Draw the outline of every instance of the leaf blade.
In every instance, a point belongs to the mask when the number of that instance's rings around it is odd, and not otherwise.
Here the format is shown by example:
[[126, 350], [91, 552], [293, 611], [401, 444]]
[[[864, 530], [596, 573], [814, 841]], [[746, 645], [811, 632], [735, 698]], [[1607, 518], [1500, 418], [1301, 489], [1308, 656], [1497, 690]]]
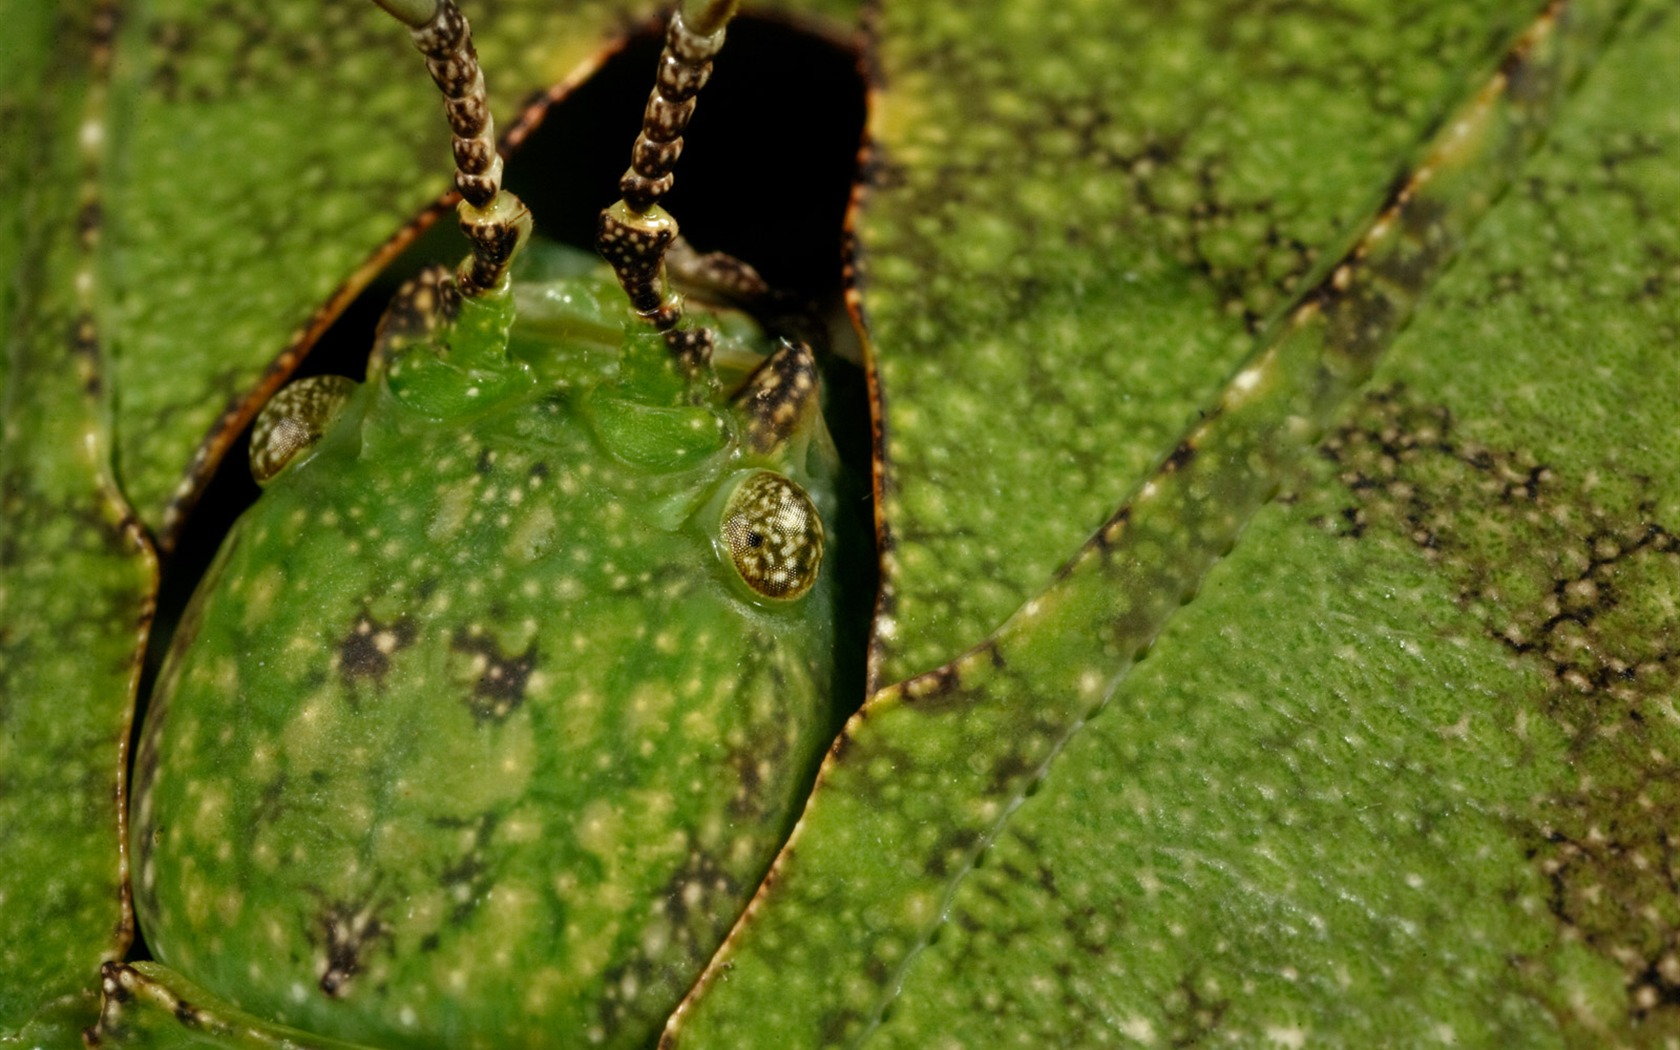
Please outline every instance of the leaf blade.
[[6, 20], [43, 49], [39, 84], [23, 84], [18, 156], [29, 168], [17, 249], [20, 260], [5, 339], [0, 450], [0, 839], [6, 843], [6, 864], [0, 874], [0, 925], [27, 933], [0, 946], [0, 1033], [56, 1034], [78, 1010], [89, 1021], [98, 965], [126, 950], [133, 929], [128, 897], [123, 795], [129, 722], [156, 576], [156, 559], [112, 477], [105, 286], [99, 279], [101, 232], [97, 178], [104, 164], [109, 8], [86, 9]]
[[[667, 1032], [667, 1044], [739, 1036], [759, 1024], [807, 1042], [856, 1044], [869, 1037], [939, 923], [975, 857], [1005, 825], [1025, 791], [1102, 701], [1139, 646], [1146, 645], [1276, 481], [1281, 481], [1348, 388], [1359, 382], [1468, 227], [1511, 177], [1544, 126], [1557, 95], [1614, 20], [1614, 5], [1551, 6], [1519, 40], [1491, 78], [1447, 122], [1418, 167], [1324, 282], [1307, 293], [1157, 474], [1052, 586], [978, 649], [953, 664], [876, 695], [831, 755], [804, 819], [752, 909]], [[935, 1008], [907, 1045], [927, 1045], [952, 1015]], [[959, 981], [948, 967], [925, 993], [947, 1009]], [[1026, 925], [1020, 906], [990, 917]], [[1074, 1032], [1063, 1026], [1038, 1038], [1067, 1040]], [[809, 978], [834, 970], [841, 979]], [[1024, 881], [1013, 866], [1005, 880]]]

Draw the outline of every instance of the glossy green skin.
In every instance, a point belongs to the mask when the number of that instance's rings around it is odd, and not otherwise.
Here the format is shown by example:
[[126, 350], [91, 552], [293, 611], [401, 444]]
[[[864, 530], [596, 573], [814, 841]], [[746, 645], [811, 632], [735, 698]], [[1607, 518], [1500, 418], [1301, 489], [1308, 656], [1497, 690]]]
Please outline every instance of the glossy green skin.
[[[726, 502], [740, 480], [766, 468], [797, 480], [822, 511], [830, 537], [859, 525], [838, 516], [835, 457], [818, 415], [783, 448], [758, 454], [745, 444], [745, 417], [717, 394], [696, 406], [661, 339], [632, 317], [603, 266], [514, 291], [522, 305], [507, 356], [500, 345], [511, 303], [466, 303], [452, 330], [382, 346], [372, 373], [316, 447], [272, 481], [229, 539], [179, 630], [140, 739], [133, 834], [138, 912], [155, 957], [255, 1014], [307, 1030], [380, 1046], [642, 1045], [664, 1019], [727, 930], [783, 840], [833, 728], [838, 564], [827, 561], [811, 591], [790, 601], [761, 598], [740, 579], [718, 534]], [[718, 351], [737, 360], [753, 351], [733, 336]]]

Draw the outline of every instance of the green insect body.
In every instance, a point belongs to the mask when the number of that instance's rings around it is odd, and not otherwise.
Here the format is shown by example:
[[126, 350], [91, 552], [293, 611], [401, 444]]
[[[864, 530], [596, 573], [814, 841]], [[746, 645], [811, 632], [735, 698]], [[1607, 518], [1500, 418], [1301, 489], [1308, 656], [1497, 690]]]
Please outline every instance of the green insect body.
[[[437, 287], [412, 288], [391, 318], [369, 382], [349, 398], [320, 442], [279, 474], [230, 540], [180, 633], [140, 746], [135, 828], [138, 910], [157, 958], [255, 1012], [301, 1028], [380, 1045], [541, 1045], [550, 1039], [635, 1046], [669, 1012], [761, 876], [796, 811], [815, 759], [833, 733], [834, 565], [821, 566], [821, 515], [836, 526], [833, 452], [810, 398], [774, 443], [755, 442], [752, 401], [688, 403], [690, 386], [663, 345], [622, 307], [579, 309], [622, 293], [570, 278], [514, 290], [525, 305], [508, 340], [509, 303], [463, 302], [455, 322], [404, 340], [398, 315]], [[730, 532], [805, 552], [801, 572], [766, 597], [744, 580]], [[731, 341], [720, 355], [755, 361], [752, 348]], [[629, 329], [620, 348], [589, 339]]]
[[[728, 930], [785, 837], [835, 725], [837, 585], [823, 535], [857, 526], [839, 517], [836, 453], [822, 422], [817, 360], [803, 343], [768, 351], [742, 319], [681, 317], [682, 301], [663, 288], [663, 254], [676, 229], [650, 198], [603, 215], [603, 230], [635, 231], [614, 254], [630, 303], [605, 269], [548, 249], [521, 281], [508, 272], [531, 226], [523, 204], [503, 191], [467, 25], [451, 4], [398, 6], [452, 106], [463, 227], [475, 247], [455, 275], [432, 269], [401, 289], [382, 322], [364, 386], [324, 377], [282, 392], [256, 422], [252, 463], [267, 492], [236, 528], [184, 617], [140, 739], [133, 813], [136, 907], [157, 959], [247, 1009], [282, 1023], [374, 1045], [640, 1045], [659, 1027]], [[664, 93], [693, 88], [709, 40], [673, 21]]]

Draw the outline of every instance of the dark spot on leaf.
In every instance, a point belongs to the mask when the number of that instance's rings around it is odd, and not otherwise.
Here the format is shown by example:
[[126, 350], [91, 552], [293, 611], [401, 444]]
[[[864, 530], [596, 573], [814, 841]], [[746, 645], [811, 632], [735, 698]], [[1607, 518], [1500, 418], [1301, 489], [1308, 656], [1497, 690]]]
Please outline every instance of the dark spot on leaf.
[[1190, 441], [1182, 441], [1168, 456], [1163, 464], [1162, 470], [1166, 473], [1174, 473], [1187, 466], [1193, 461], [1197, 454], [1197, 448]]
[[[1563, 732], [1570, 779], [1538, 794], [1529, 810], [1513, 818], [1530, 843], [1525, 852], [1550, 887], [1545, 904], [1567, 939], [1582, 942], [1622, 973], [1630, 1018], [1645, 1027], [1680, 1025], [1680, 916], [1671, 903], [1680, 898], [1680, 854], [1670, 830], [1680, 824], [1680, 781], [1673, 768], [1680, 744], [1672, 719], [1672, 699], [1680, 682], [1680, 629], [1667, 605], [1680, 589], [1680, 540], [1648, 502], [1604, 503], [1603, 487], [1566, 477], [1528, 452], [1485, 447], [1462, 435], [1450, 412], [1411, 401], [1401, 386], [1371, 393], [1360, 411], [1325, 441], [1319, 454], [1335, 464], [1353, 502], [1317, 523], [1332, 534], [1364, 541], [1379, 533], [1399, 537], [1446, 573], [1458, 589], [1458, 601], [1495, 643], [1546, 672], [1547, 684], [1535, 710]], [[1635, 498], [1648, 483], [1634, 477]]]
[[181, 999], [175, 1003], [173, 1013], [177, 1020], [183, 1027], [192, 1028], [198, 1028], [202, 1026], [202, 1017], [198, 1010], [188, 1001]]

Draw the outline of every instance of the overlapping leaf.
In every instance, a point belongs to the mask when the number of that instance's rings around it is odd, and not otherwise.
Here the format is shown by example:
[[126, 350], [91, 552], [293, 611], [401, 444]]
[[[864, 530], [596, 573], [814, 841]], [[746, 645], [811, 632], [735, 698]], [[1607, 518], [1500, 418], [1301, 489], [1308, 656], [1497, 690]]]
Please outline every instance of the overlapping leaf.
[[0, 19], [13, 35], [0, 59], [15, 51], [20, 74], [40, 76], [34, 87], [11, 96], [6, 103], [7, 165], [20, 192], [20, 207], [7, 215], [0, 239], [7, 269], [0, 393], [0, 843], [0, 926], [13, 932], [0, 947], [0, 1039], [24, 1029], [31, 1040], [62, 1041], [92, 1017], [94, 976], [101, 962], [121, 955], [131, 937], [121, 801], [131, 702], [156, 574], [150, 546], [122, 500], [112, 473], [101, 263], [103, 258], [95, 186], [106, 157], [102, 146], [108, 111], [102, 70], [108, 59], [100, 13], [90, 9], [62, 14], [0, 4]]
[[[1323, 341], [1322, 390], [1342, 381], [1335, 348], [1386, 340], [1400, 292], [1427, 273], [1452, 240], [1432, 230], [1502, 188], [1496, 164], [1449, 188], [1456, 159], [1512, 155], [1477, 113], [1499, 95], [1515, 107], [1569, 81], [1572, 59], [1548, 70], [1524, 49], [1464, 81], [1462, 106], [1441, 109], [1432, 148], [1339, 269], [1280, 321], [1177, 445], [1158, 443], [1159, 470], [1053, 585], [971, 655], [877, 695], [831, 757], [800, 831], [710, 976], [667, 1035], [675, 1046], [786, 1036], [817, 1043], [907, 1046], [1449, 1043], [1463, 1045], [1655, 1043], [1672, 1030], [1677, 863], [1668, 844], [1680, 553], [1673, 527], [1674, 305], [1668, 301], [1680, 192], [1667, 159], [1680, 144], [1671, 104], [1651, 104], [1648, 71], [1674, 62], [1678, 28], [1666, 4], [1636, 5], [1539, 159], [1528, 165], [1366, 393], [1342, 409], [1299, 471], [1279, 472], [1282, 493], [1195, 588], [1211, 533], [1230, 530], [1282, 459], [1265, 454], [1264, 414], [1232, 423], [1253, 401], [1280, 397], [1275, 375], [1300, 338]], [[962, 445], [983, 442], [984, 406], [963, 396], [939, 400], [939, 425], [960, 437], [910, 446], [934, 418], [893, 392], [916, 361], [892, 362], [966, 317], [1001, 332], [999, 298], [926, 296], [920, 288], [1006, 270], [1019, 253], [981, 254], [910, 282], [923, 253], [868, 269], [898, 345], [877, 328], [895, 478], [897, 629], [882, 640], [883, 668], [916, 667], [923, 632], [981, 601], [920, 578], [912, 564], [998, 577], [982, 548], [1007, 532], [965, 526], [947, 543]], [[1616, 5], [1561, 4], [1525, 12], [1585, 60]], [[1000, 235], [1035, 223], [1048, 194], [968, 218]], [[1081, 438], [1059, 389], [1035, 418], [1070, 441], [1049, 446], [1074, 461]], [[1046, 500], [997, 500], [992, 516], [1038, 532], [1037, 507], [1066, 504], [1053, 477]], [[961, 103], [913, 76], [906, 127], [926, 128], [928, 110]], [[939, 167], [931, 152], [876, 192], [883, 228], [901, 189]], [[1101, 699], [1151, 634], [1150, 620], [1169, 624], [1144, 661]], [[1415, 243], [1393, 256], [1367, 249], [1401, 228]], [[1207, 26], [1222, 45], [1243, 39], [1239, 19]], [[1215, 276], [1194, 266], [1176, 277], [1207, 292]], [[1015, 489], [1048, 470], [1037, 446]], [[985, 370], [1002, 355], [959, 340]], [[1170, 391], [1177, 357], [1151, 359]], [[1299, 412], [1296, 442], [1318, 429], [1312, 412]], [[1139, 53], [1179, 69], [1182, 50]], [[1090, 351], [1113, 362], [1115, 344], [1092, 340]], [[920, 329], [930, 301], [947, 316]], [[1088, 192], [1073, 179], [1053, 199]]]

